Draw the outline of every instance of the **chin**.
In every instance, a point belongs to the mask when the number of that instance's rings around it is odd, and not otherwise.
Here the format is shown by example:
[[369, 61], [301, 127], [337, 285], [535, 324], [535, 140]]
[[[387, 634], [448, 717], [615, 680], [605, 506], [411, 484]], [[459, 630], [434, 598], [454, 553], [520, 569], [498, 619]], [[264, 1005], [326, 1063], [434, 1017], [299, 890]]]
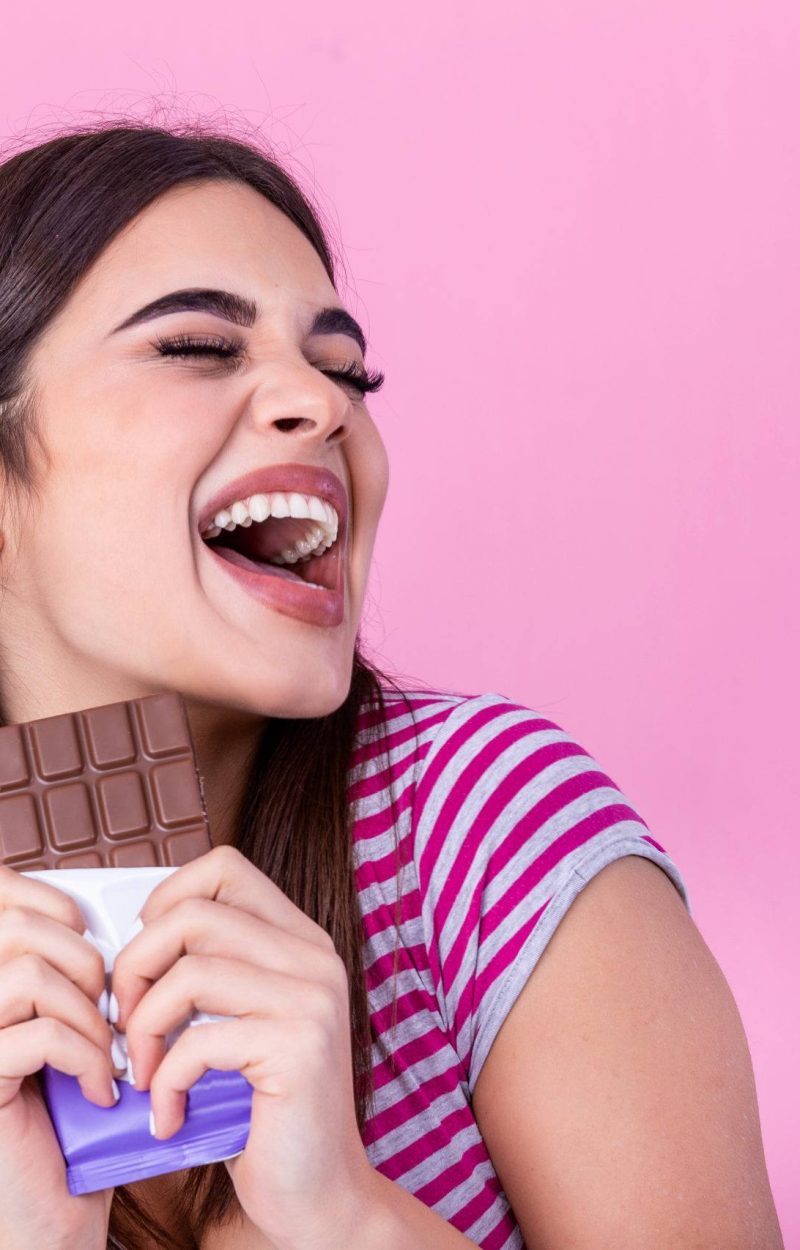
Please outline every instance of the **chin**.
[[270, 680], [269, 672], [263, 672], [264, 681], [257, 687], [251, 682], [238, 696], [231, 690], [221, 700], [226, 706], [258, 716], [291, 719], [312, 719], [324, 717], [334, 712], [345, 702], [350, 688], [352, 669], [352, 662], [345, 671], [309, 670], [306, 666], [302, 672], [284, 672], [279, 680]]
[[303, 689], [297, 689], [285, 698], [283, 710], [277, 710], [273, 704], [272, 714], [290, 719], [314, 719], [324, 717], [338, 710], [346, 700], [349, 689], [349, 676], [346, 684], [337, 683], [329, 689], [312, 681]]

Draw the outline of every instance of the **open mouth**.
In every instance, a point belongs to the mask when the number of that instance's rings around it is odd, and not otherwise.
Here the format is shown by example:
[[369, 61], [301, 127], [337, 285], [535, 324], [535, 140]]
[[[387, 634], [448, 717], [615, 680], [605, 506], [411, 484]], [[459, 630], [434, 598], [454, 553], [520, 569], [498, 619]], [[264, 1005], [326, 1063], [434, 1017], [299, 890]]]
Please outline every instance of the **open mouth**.
[[[320, 555], [297, 555], [298, 544], [313, 540], [316, 523], [310, 518], [269, 516], [265, 521], [252, 521], [248, 527], [238, 524], [232, 530], [222, 529], [220, 533], [212, 537], [204, 537], [203, 541], [223, 559], [252, 573], [287, 579], [332, 591], [340, 589], [340, 557], [343, 533], [341, 528], [332, 545]], [[289, 553], [289, 560], [284, 558], [285, 553]]]

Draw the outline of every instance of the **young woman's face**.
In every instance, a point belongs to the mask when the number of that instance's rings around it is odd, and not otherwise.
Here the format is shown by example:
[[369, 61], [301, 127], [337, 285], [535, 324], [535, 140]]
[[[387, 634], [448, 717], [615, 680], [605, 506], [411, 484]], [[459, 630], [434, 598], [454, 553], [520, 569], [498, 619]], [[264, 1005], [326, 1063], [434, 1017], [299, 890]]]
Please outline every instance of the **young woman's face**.
[[[197, 703], [287, 717], [321, 716], [341, 705], [349, 689], [353, 652], [376, 532], [388, 486], [388, 461], [382, 440], [355, 385], [323, 373], [365, 362], [357, 339], [344, 332], [309, 335], [315, 313], [342, 305], [317, 254], [302, 232], [268, 201], [244, 184], [209, 182], [175, 187], [151, 205], [107, 247], [37, 344], [30, 362], [45, 458], [37, 470], [38, 492], [4, 517], [0, 611], [4, 712], [12, 721], [174, 688]], [[287, 464], [330, 470], [343, 485], [347, 511], [342, 549], [343, 615], [321, 624], [281, 597], [281, 587], [299, 584], [264, 575], [269, 598], [248, 587], [229, 562], [212, 553], [199, 530], [208, 511], [242, 475]], [[255, 304], [253, 325], [242, 325], [206, 310], [172, 311], [117, 329], [152, 301], [186, 289], [224, 291]], [[171, 357], [157, 341], [181, 338], [217, 347], [217, 354]], [[282, 521], [284, 537], [301, 536], [310, 522]], [[229, 503], [254, 493], [245, 489], [232, 491]], [[303, 602], [323, 592], [305, 588]], [[239, 357], [219, 355], [238, 344]], [[238, 545], [257, 530], [245, 526]]]

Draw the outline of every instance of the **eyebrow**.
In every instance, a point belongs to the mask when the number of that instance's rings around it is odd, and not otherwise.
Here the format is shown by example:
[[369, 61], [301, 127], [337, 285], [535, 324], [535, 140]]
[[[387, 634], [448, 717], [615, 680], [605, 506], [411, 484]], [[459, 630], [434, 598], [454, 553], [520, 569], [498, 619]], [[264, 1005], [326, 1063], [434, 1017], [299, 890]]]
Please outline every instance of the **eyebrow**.
[[[257, 319], [258, 309], [254, 301], [231, 292], [213, 288], [190, 288], [169, 293], [156, 299], [139, 309], [114, 328], [113, 334], [150, 320], [173, 313], [185, 311], [199, 311], [213, 314], [240, 326], [251, 328]], [[332, 306], [317, 311], [308, 330], [309, 335], [322, 335], [343, 334], [353, 338], [359, 344], [362, 354], [366, 353], [367, 341], [363, 331], [357, 321], [343, 308]]]

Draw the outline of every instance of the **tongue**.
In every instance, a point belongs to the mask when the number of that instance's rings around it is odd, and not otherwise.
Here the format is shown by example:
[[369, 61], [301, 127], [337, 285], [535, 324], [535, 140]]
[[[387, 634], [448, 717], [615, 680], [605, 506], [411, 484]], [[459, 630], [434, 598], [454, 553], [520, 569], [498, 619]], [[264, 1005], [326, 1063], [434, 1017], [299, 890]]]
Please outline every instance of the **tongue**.
[[237, 550], [227, 547], [219, 546], [214, 548], [216, 553], [233, 564], [252, 572], [295, 580], [304, 581], [302, 577], [286, 568], [262, 562], [258, 562], [246, 556]]

